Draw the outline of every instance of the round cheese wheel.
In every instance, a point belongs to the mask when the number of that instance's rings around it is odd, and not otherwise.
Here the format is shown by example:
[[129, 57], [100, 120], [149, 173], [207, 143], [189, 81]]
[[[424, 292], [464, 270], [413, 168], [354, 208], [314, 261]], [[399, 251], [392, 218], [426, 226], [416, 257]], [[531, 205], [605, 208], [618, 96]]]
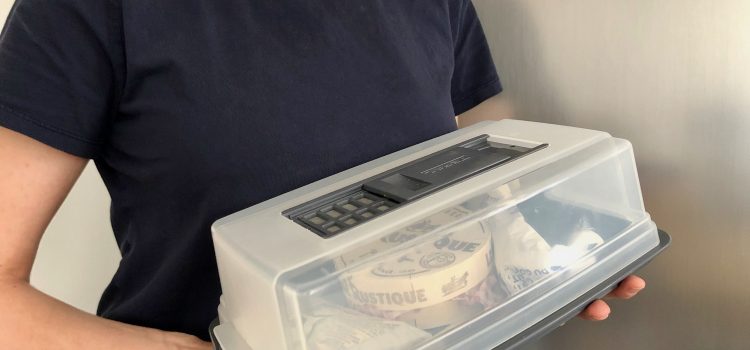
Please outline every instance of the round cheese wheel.
[[351, 305], [365, 309], [373, 309], [383, 311], [407, 311], [432, 306], [449, 300], [464, 293], [484, 280], [489, 275], [491, 258], [491, 237], [479, 223], [471, 223], [458, 228], [453, 231], [404, 250], [400, 250], [346, 273], [342, 277], [346, 295]]
[[334, 259], [335, 266], [337, 270], [344, 270], [364, 261], [371, 258], [379, 254], [386, 254], [396, 249], [401, 245], [426, 234], [431, 233], [443, 226], [453, 223], [469, 215], [471, 212], [461, 206], [455, 206], [444, 210], [418, 221], [398, 231], [386, 235], [377, 240], [351, 250]]

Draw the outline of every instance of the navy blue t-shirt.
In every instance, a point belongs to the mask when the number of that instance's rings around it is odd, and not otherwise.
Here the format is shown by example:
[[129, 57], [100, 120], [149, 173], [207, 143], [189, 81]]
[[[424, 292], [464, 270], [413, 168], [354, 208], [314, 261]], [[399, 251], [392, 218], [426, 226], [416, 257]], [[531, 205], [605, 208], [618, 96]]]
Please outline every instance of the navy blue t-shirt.
[[338, 172], [456, 129], [454, 117], [502, 90], [473, 4], [466, 0], [34, 0], [17, 0], [0, 37], [0, 125], [20, 132], [62, 151], [93, 159], [111, 196], [111, 221], [123, 260], [101, 300], [97, 314], [119, 321], [207, 337], [207, 326], [215, 316], [221, 293], [209, 227], [216, 219]]

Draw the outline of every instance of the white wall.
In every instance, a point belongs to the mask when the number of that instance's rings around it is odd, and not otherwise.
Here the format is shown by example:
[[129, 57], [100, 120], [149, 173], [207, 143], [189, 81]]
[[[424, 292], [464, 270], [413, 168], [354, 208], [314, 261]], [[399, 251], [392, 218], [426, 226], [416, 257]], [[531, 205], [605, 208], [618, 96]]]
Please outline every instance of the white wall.
[[31, 284], [41, 290], [83, 310], [94, 313], [101, 294], [117, 268], [120, 258], [109, 220], [109, 206], [110, 200], [103, 183], [93, 163], [89, 163], [85, 170], [46, 231], [41, 243], [31, 276]]
[[[109, 196], [94, 166], [90, 162], [48, 228], [41, 242], [32, 272], [31, 283], [37, 288], [83, 310], [94, 313], [100, 296], [116, 269], [120, 258], [109, 221]], [[12, 0], [0, 0], [0, 26], [4, 23], [8, 12], [12, 4]]]
[[4, 24], [4, 23], [13, 1], [9, 0], [0, 0], [0, 25]]

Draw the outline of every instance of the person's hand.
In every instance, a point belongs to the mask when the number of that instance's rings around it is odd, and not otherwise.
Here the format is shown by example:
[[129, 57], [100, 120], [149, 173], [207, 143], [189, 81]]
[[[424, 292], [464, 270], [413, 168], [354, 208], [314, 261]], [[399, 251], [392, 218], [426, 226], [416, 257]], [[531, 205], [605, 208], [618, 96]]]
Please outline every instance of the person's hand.
[[[640, 290], [644, 289], [646, 284], [643, 279], [634, 275], [632, 275], [627, 277], [611, 292], [606, 296], [609, 297], [623, 299], [629, 299], [635, 296]], [[579, 314], [579, 317], [586, 320], [597, 321], [605, 320], [610, 315], [610, 308], [604, 300], [594, 300], [584, 311]]]

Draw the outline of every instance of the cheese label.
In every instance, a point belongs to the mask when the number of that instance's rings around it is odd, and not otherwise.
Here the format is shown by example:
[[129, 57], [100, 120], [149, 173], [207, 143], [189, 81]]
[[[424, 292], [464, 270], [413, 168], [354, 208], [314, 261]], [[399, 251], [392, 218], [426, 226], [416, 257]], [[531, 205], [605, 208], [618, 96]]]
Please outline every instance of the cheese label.
[[483, 196], [443, 210], [404, 228], [344, 254], [334, 260], [336, 269], [343, 272], [340, 278], [347, 298], [351, 305], [362, 310], [389, 311], [407, 311], [439, 304], [462, 294], [484, 281], [492, 268], [492, 236], [480, 222], [472, 221], [436, 238], [406, 249], [399, 247], [426, 234], [432, 234], [441, 228], [464, 220], [478, 209], [483, 209], [487, 205], [476, 202], [504, 200], [511, 196], [511, 184], [506, 184]]
[[339, 256], [334, 261], [337, 270], [342, 270], [350, 266], [360, 262], [380, 253], [384, 253], [395, 249], [402, 244], [434, 231], [442, 226], [452, 223], [470, 214], [470, 211], [460, 206], [456, 206], [444, 210], [410, 225], [403, 229], [384, 236], [377, 240]]

